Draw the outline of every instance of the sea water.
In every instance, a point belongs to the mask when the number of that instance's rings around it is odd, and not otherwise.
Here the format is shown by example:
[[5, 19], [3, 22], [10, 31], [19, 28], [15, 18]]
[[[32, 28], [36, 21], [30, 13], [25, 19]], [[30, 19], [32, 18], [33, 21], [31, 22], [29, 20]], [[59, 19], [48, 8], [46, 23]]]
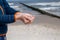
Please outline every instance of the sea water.
[[[11, 7], [16, 9], [19, 10], [24, 9], [19, 7], [21, 7], [21, 5], [19, 3], [21, 2], [27, 4], [27, 5], [35, 7], [49, 12], [52, 14], [60, 16], [60, 2], [36, 2], [32, 1], [34, 2], [24, 1], [14, 1], [16, 2], [12, 1], [10, 2], [9, 3], [9, 4]], [[28, 10], [27, 7], [26, 9]]]

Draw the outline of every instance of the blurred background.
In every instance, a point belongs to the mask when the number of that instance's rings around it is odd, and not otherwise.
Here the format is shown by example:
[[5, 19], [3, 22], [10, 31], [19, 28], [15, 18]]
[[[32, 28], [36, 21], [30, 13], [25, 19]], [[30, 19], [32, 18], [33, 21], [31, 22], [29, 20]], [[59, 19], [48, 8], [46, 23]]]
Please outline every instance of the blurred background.
[[24, 3], [30, 6], [40, 9], [44, 10], [50, 13], [55, 15], [60, 16], [60, 0], [7, 0], [8, 4], [9, 2], [10, 7], [12, 7], [14, 9], [24, 13], [29, 13], [35, 16], [36, 17], [33, 23], [31, 24], [25, 25], [23, 22], [19, 21], [16, 22], [11, 24], [8, 24], [9, 27], [8, 28], [7, 39], [10, 40], [60, 40], [60, 19], [49, 16], [45, 15], [43, 15], [40, 13], [36, 11], [32, 10], [29, 8], [28, 8], [25, 6], [19, 3]]
[[[12, 2], [12, 3], [9, 4], [12, 5], [13, 1], [14, 3], [15, 2], [13, 5], [17, 2], [17, 3], [21, 2], [26, 4], [40, 9], [49, 11], [50, 12], [55, 12], [53, 14], [59, 15], [60, 17], [60, 0], [8, 0], [6, 1]], [[17, 4], [18, 6], [20, 5], [18, 4]]]

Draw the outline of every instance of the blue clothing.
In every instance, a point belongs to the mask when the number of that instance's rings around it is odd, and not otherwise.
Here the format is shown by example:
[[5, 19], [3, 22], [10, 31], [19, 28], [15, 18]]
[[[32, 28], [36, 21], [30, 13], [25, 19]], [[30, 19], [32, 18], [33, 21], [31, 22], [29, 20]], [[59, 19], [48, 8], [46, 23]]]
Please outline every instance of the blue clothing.
[[0, 40], [6, 40], [6, 36], [0, 36]]
[[[0, 7], [0, 34], [6, 34], [7, 33], [7, 24], [15, 22], [15, 20], [14, 20], [14, 14], [19, 11], [14, 10], [13, 8], [11, 8], [6, 1], [6, 0], [0, 0], [0, 5], [2, 8], [3, 9], [3, 12], [2, 11]], [[4, 13], [3, 13], [4, 12]]]

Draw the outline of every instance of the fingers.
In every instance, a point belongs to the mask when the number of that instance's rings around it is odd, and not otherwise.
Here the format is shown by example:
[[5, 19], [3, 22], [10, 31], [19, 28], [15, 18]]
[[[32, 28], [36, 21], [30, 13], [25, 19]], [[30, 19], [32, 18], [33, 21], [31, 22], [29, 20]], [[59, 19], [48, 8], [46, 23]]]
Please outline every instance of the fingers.
[[29, 19], [28, 21], [25, 17], [24, 19], [24, 23], [27, 24], [29, 23]]
[[28, 24], [32, 23], [35, 17], [33, 16], [26, 16], [25, 19], [25, 23]]
[[18, 15], [20, 16], [19, 19], [19, 20], [23, 21], [23, 23], [27, 24], [31, 24], [35, 18], [35, 17], [29, 14], [21, 14], [23, 15]]

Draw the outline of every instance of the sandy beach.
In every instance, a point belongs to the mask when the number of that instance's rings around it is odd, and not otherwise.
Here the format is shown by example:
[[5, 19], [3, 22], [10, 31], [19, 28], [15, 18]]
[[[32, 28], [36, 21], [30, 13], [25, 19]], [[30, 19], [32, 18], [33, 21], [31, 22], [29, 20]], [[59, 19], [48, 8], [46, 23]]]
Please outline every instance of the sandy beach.
[[21, 22], [18, 21], [12, 24], [9, 24], [8, 27], [7, 39], [10, 40], [60, 40], [60, 19], [54, 18], [49, 16], [43, 15], [36, 15], [36, 17], [33, 23], [31, 24], [26, 25]]
[[[16, 23], [8, 24], [8, 31], [7, 36], [7, 40], [60, 40], [60, 19], [52, 17], [45, 15], [43, 15], [39, 13], [36, 11], [34, 11], [28, 8], [23, 6], [24, 5], [19, 4], [18, 7], [13, 6], [14, 8], [18, 10], [18, 9], [22, 12], [30, 13], [31, 14], [35, 16], [36, 17], [33, 23], [31, 24], [27, 24], [27, 25], [20, 21], [14, 22]], [[20, 6], [19, 7], [19, 5], [20, 5]]]

